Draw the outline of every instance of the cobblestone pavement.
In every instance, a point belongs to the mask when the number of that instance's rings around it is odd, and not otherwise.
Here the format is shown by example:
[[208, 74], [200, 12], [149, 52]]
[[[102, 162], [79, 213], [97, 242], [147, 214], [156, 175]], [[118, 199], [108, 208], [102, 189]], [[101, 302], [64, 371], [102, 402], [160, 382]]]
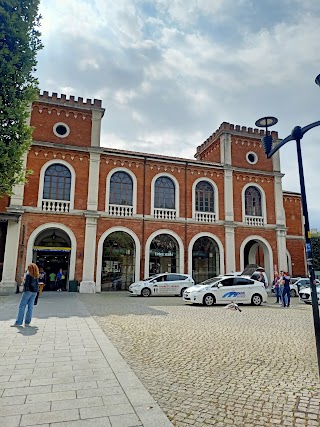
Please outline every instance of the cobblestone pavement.
[[320, 386], [317, 370], [316, 354], [311, 307], [300, 303], [296, 297], [293, 301], [293, 306], [287, 309], [274, 304], [274, 298], [269, 298], [271, 303], [261, 307], [244, 306], [242, 313], [225, 310], [223, 306], [206, 307], [185, 305], [179, 297], [166, 297], [148, 298], [134, 297], [124, 293], [112, 294], [105, 293], [98, 295], [78, 295], [82, 301], [154, 398], [162, 408], [174, 425], [179, 427], [228, 426], [320, 426]]

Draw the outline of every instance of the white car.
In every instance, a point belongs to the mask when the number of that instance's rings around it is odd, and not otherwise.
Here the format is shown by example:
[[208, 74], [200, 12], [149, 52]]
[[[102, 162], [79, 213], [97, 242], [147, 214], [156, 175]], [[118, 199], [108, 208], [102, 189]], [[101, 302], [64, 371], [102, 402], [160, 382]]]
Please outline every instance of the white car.
[[177, 295], [181, 296], [186, 289], [191, 286], [195, 283], [193, 279], [190, 275], [185, 274], [173, 273], [161, 273], [148, 278], [142, 281], [136, 282], [129, 286], [129, 292], [134, 295], [145, 296], [143, 297], [154, 296], [173, 295]]
[[[311, 290], [310, 287], [305, 287], [307, 288], [303, 288], [299, 293], [300, 301], [301, 301], [307, 304], [312, 304], [311, 294]], [[318, 305], [320, 302], [320, 284], [317, 284], [317, 289]], [[318, 279], [317, 282], [319, 282]]]
[[[299, 296], [299, 293], [300, 289], [305, 288], [310, 286], [310, 282], [309, 278], [291, 278], [290, 289], [290, 296], [293, 297]], [[274, 286], [272, 286], [272, 292], [275, 293]], [[320, 284], [320, 282], [317, 278], [316, 280], [317, 284]]]
[[202, 304], [207, 306], [211, 306], [215, 304], [227, 304], [231, 302], [250, 304], [258, 306], [267, 301], [267, 293], [262, 283], [252, 279], [244, 277], [236, 277], [225, 276], [213, 278], [211, 283], [206, 285], [199, 284], [189, 288], [183, 293], [183, 300], [188, 303], [197, 304]]

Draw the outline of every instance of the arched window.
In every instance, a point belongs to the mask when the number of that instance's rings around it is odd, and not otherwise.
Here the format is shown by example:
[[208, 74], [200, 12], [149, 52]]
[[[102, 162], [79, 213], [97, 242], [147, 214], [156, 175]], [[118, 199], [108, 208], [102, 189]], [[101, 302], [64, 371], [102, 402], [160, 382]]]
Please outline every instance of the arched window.
[[170, 209], [175, 209], [175, 187], [174, 183], [169, 177], [162, 176], [157, 179], [155, 183], [154, 206], [155, 208]]
[[70, 201], [71, 179], [71, 173], [69, 169], [65, 166], [57, 163], [52, 165], [47, 168], [45, 173], [44, 180], [43, 195], [43, 199], [57, 200], [61, 200]]
[[196, 210], [196, 211], [201, 212], [214, 212], [214, 190], [212, 186], [209, 182], [205, 181], [200, 181], [196, 186], [195, 194]]
[[263, 217], [262, 210], [261, 192], [255, 187], [253, 186], [249, 186], [245, 191], [245, 215], [252, 216], [258, 216]]
[[111, 204], [131, 206], [133, 205], [133, 183], [132, 179], [128, 173], [120, 171], [119, 172], [115, 172], [112, 176], [110, 180], [110, 190], [109, 203]]

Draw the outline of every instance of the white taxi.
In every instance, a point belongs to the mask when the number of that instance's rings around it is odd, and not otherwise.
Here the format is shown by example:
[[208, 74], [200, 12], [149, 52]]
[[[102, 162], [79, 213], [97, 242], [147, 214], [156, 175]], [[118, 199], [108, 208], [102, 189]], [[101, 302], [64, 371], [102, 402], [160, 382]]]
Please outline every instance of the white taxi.
[[[310, 285], [309, 287], [303, 288], [299, 293], [300, 301], [305, 303], [308, 304], [312, 304], [311, 291]], [[318, 304], [320, 304], [320, 284], [319, 286], [317, 279], [316, 281], [316, 286], [317, 294]]]
[[176, 295], [182, 296], [183, 293], [188, 287], [193, 286], [195, 282], [191, 276], [186, 274], [170, 273], [161, 273], [148, 278], [142, 281], [136, 282], [129, 286], [129, 292], [134, 295], [140, 295], [146, 297], [153, 296]]
[[183, 294], [183, 298], [184, 302], [195, 304], [202, 304], [207, 306], [211, 306], [215, 304], [228, 304], [232, 302], [247, 304], [258, 306], [267, 301], [267, 293], [262, 283], [258, 281], [245, 277], [238, 276], [234, 277], [226, 276], [222, 276], [206, 281], [206, 284], [201, 284], [188, 288]]

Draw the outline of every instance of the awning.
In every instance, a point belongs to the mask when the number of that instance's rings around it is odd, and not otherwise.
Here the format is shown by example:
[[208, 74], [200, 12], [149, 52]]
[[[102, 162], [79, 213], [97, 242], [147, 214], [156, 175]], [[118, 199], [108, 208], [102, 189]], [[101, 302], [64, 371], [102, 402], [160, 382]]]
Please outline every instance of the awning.
[[71, 251], [71, 247], [55, 247], [39, 246], [35, 246], [34, 245], [33, 250], [37, 251], [54, 252], [69, 252]]

